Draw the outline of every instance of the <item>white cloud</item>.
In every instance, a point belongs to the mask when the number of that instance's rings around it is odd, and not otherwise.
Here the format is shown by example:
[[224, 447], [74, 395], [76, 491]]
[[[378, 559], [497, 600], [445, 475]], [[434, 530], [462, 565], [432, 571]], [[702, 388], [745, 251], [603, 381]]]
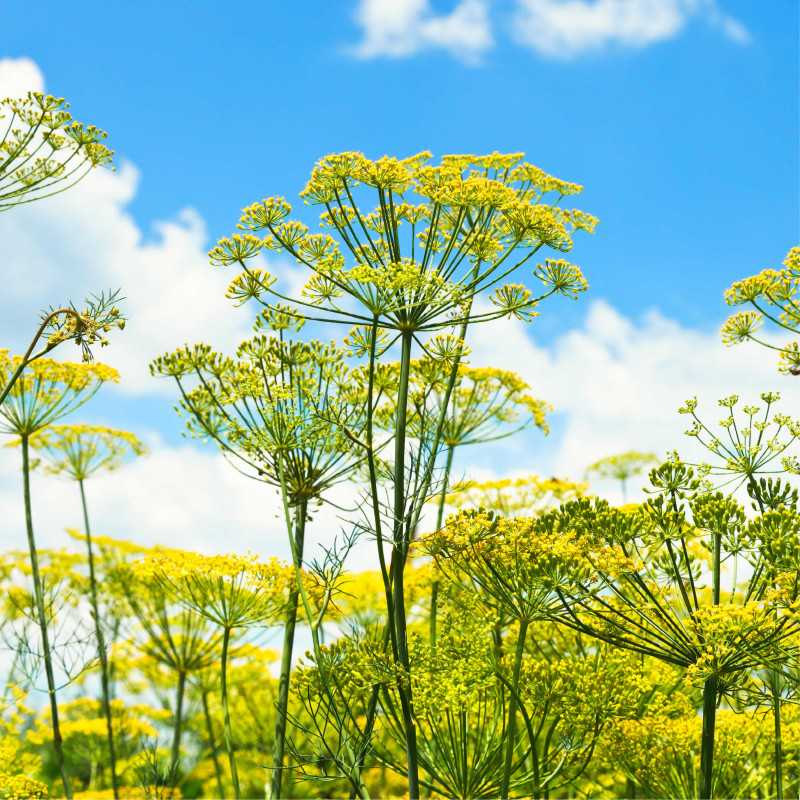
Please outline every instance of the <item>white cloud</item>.
[[[172, 387], [149, 377], [146, 364], [154, 357], [187, 342], [208, 341], [218, 348], [230, 350], [248, 334], [251, 311], [233, 309], [223, 293], [234, 272], [208, 266], [207, 237], [204, 223], [193, 209], [185, 209], [173, 219], [155, 224], [154, 235], [148, 238], [127, 209], [136, 192], [138, 173], [132, 165], [124, 163], [118, 173], [98, 169], [76, 187], [56, 197], [17, 208], [0, 216], [0, 238], [5, 256], [0, 262], [0, 281], [4, 288], [4, 314], [0, 322], [0, 342], [18, 349], [26, 344], [25, 337], [32, 334], [41, 306], [70, 298], [79, 303], [88, 292], [120, 287], [126, 299], [123, 307], [130, 320], [124, 332], [114, 331], [111, 345], [96, 356], [120, 370], [123, 378], [120, 390], [130, 392], [172, 392]], [[70, 344], [58, 351], [61, 358], [77, 358]]]
[[519, 43], [530, 47], [545, 57], [567, 59], [611, 46], [640, 48], [672, 38], [679, 34], [692, 17], [700, 17], [738, 44], [746, 44], [751, 37], [742, 23], [724, 13], [714, 0], [518, 0], [513, 26], [513, 35]]
[[1, 58], [0, 63], [0, 98], [24, 96], [28, 91], [44, 91], [44, 78], [41, 71], [33, 60], [26, 58]]
[[700, 413], [713, 424], [723, 416], [716, 400], [734, 393], [758, 404], [761, 391], [779, 390], [782, 395], [782, 411], [793, 415], [800, 406], [800, 382], [778, 374], [773, 354], [756, 345], [722, 346], [717, 329], [706, 331], [687, 328], [653, 310], [637, 321], [626, 318], [604, 301], [593, 301], [583, 324], [548, 344], [535, 340], [535, 326], [528, 332], [522, 324], [506, 321], [493, 324], [492, 329], [474, 329], [471, 362], [515, 370], [529, 382], [537, 394], [553, 403], [563, 422], [563, 433], [553, 437], [551, 456], [541, 470], [579, 478], [587, 465], [600, 457], [630, 449], [654, 451], [662, 455], [676, 448], [683, 454], [697, 453], [692, 441], [682, 433], [688, 426], [687, 418], [677, 414], [677, 408], [689, 397], [698, 396]]
[[[93, 477], [86, 483], [93, 533], [130, 540], [143, 545], [163, 544], [206, 553], [253, 552], [265, 557], [275, 556], [288, 560], [290, 555], [279, 497], [275, 489], [237, 473], [215, 449], [189, 445], [169, 446], [153, 432], [145, 435], [151, 453], [112, 472]], [[39, 547], [75, 547], [65, 530], [83, 528], [77, 484], [34, 471], [32, 479], [35, 530]], [[4, 545], [9, 548], [24, 549], [25, 541], [19, 450], [1, 449], [0, 454], [0, 514], [7, 523]], [[320, 555], [319, 542], [329, 546], [342, 529], [341, 513], [329, 504], [311, 510], [306, 552], [310, 558]], [[340, 507], [353, 507], [358, 499], [355, 484], [342, 484], [333, 489], [329, 498]], [[369, 568], [374, 561], [374, 542], [363, 540], [353, 554], [353, 568]]]
[[[121, 288], [126, 300], [123, 307], [130, 320], [124, 332], [114, 331], [111, 346], [96, 355], [122, 372], [121, 391], [137, 393], [154, 392], [173, 393], [173, 386], [149, 376], [147, 365], [153, 357], [187, 342], [206, 341], [221, 349], [230, 350], [249, 333], [250, 311], [235, 312], [223, 294], [234, 272], [209, 267], [205, 224], [194, 210], [186, 208], [172, 219], [155, 223], [152, 237], [142, 230], [127, 209], [137, 190], [138, 173], [132, 165], [123, 161], [118, 173], [99, 168], [69, 192], [0, 214], [0, 240], [4, 257], [0, 261], [0, 283], [3, 287], [3, 314], [0, 320], [0, 343], [16, 350], [26, 347], [43, 307], [70, 299], [78, 304], [91, 292]], [[0, 97], [44, 88], [43, 75], [34, 61], [23, 59], [0, 59]], [[77, 351], [64, 344], [57, 356], [75, 359]]]
[[488, 0], [460, 0], [449, 13], [434, 13], [428, 0], [360, 0], [355, 16], [356, 21], [363, 31], [363, 39], [351, 51], [358, 57], [367, 59], [381, 56], [398, 58], [412, 55], [425, 49], [442, 49], [467, 62], [476, 62], [493, 44], [488, 8]]

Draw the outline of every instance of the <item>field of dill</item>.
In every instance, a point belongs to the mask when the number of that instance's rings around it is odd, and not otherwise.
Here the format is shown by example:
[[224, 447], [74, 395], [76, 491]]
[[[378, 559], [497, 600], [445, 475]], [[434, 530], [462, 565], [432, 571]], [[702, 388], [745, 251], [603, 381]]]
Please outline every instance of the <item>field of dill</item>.
[[[49, 308], [25, 330], [25, 348], [0, 350], [0, 430], [19, 483], [14, 499], [25, 528], [8, 528], [0, 558], [0, 798], [508, 798], [796, 798], [800, 792], [800, 503], [797, 486], [800, 427], [777, 392], [688, 399], [680, 409], [687, 435], [666, 454], [614, 448], [579, 474], [491, 476], [474, 466], [483, 447], [511, 448], [514, 438], [546, 436], [552, 423], [546, 387], [471, 357], [475, 337], [508, 321], [531, 323], [583, 298], [589, 284], [575, 261], [599, 220], [579, 206], [582, 185], [550, 174], [517, 153], [369, 157], [350, 150], [318, 158], [299, 197], [268, 196], [244, 208], [234, 231], [210, 248], [208, 269], [227, 273], [228, 313], [250, 331], [237, 346], [217, 349], [213, 325], [202, 342], [179, 342], [148, 364], [184, 434], [225, 459], [226, 474], [264, 505], [264, 528], [287, 556], [238, 547], [235, 522], [208, 549], [179, 536], [156, 543], [95, 528], [92, 513], [110, 482], [132, 480], [131, 465], [147, 462], [149, 448], [131, 431], [83, 421], [92, 407], [124, 376], [103, 361], [104, 347], [129, 335], [124, 286]], [[26, 205], [98, 179], [114, 161], [101, 130], [73, 120], [63, 99], [32, 92], [0, 102], [0, 212], [12, 219]], [[784, 381], [800, 369], [800, 246], [781, 263], [745, 278], [735, 275], [724, 299], [732, 310], [717, 343], [775, 356]], [[42, 488], [57, 481], [81, 515], [63, 548], [41, 544]], [[273, 263], [291, 264], [292, 281], [272, 273]], [[194, 305], [188, 295], [173, 312], [191, 318]]]

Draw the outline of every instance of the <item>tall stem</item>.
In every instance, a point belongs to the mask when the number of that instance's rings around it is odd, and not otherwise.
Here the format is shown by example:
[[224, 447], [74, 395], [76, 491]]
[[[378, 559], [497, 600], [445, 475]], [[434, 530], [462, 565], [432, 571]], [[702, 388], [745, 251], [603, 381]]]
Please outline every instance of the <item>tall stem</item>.
[[[410, 676], [404, 589], [404, 573], [408, 546], [405, 521], [405, 463], [407, 410], [411, 356], [412, 334], [406, 331], [402, 334], [400, 372], [396, 415], [394, 479], [393, 532], [393, 559], [394, 573], [392, 577], [393, 621], [396, 636], [398, 661], [406, 677]], [[397, 682], [404, 724], [406, 744], [408, 791], [410, 800], [416, 800], [420, 797], [416, 735], [414, 722], [410, 680]]]
[[229, 762], [230, 772], [236, 800], [240, 799], [240, 786], [234, 750], [230, 716], [228, 693], [227, 668], [231, 629], [226, 626], [223, 632], [221, 663], [221, 697], [223, 709], [224, 727], [224, 739]]
[[701, 800], [711, 800], [713, 787], [713, 765], [717, 692], [717, 677], [710, 677], [705, 681], [703, 693], [703, 721], [701, 747], [701, 791], [700, 796]]
[[500, 797], [504, 800], [509, 797], [510, 784], [516, 740], [516, 725], [517, 705], [521, 668], [528, 625], [528, 620], [522, 618], [519, 623], [519, 631], [516, 646], [511, 688], [511, 695], [509, 703], [506, 750], [504, 766], [500, 791]]
[[[701, 745], [701, 800], [711, 800], [713, 793], [713, 771], [714, 749], [718, 680], [717, 676], [713, 675], [705, 681], [703, 693], [703, 721]], [[717, 532], [712, 532], [713, 548], [712, 601], [714, 605], [719, 605], [721, 593], [721, 535]]]
[[[443, 523], [445, 503], [453, 461], [455, 446], [449, 443], [448, 447], [442, 486], [439, 498], [437, 517], [436, 529], [440, 530]], [[437, 635], [437, 623], [439, 580], [434, 580], [432, 584], [431, 593], [431, 601], [429, 626], [431, 647], [435, 647]]]
[[178, 682], [176, 692], [176, 703], [173, 727], [173, 738], [171, 752], [170, 773], [173, 784], [177, 784], [178, 769], [180, 762], [180, 747], [182, 735], [183, 719], [183, 706], [185, 693], [186, 677], [186, 673], [183, 669], [178, 671]]
[[90, 600], [94, 622], [98, 656], [101, 669], [101, 696], [103, 711], [106, 721], [106, 728], [113, 796], [115, 800], [119, 800], [119, 788], [117, 772], [115, 743], [110, 699], [109, 680], [109, 664], [105, 638], [100, 619], [98, 595], [94, 557], [85, 487], [83, 479], [78, 480], [84, 523], [84, 530], [86, 538], [90, 584]]
[[208, 701], [208, 689], [202, 688], [202, 703], [204, 716], [208, 739], [208, 743], [214, 767], [218, 794], [219, 798], [224, 798], [224, 793], [221, 767], [218, 756], [218, 750], [211, 717]]
[[[276, 710], [276, 718], [273, 749], [273, 770], [271, 779], [270, 796], [272, 800], [278, 800], [281, 796], [284, 767], [285, 744], [293, 648], [299, 599], [299, 588], [293, 587], [289, 594], [284, 627], [284, 633]], [[295, 508], [295, 516], [294, 535], [289, 531], [292, 548], [292, 555], [295, 569], [302, 569], [307, 507], [306, 501], [300, 501]]]
[[783, 758], [780, 690], [778, 684], [778, 676], [773, 673], [772, 678], [772, 692], [774, 731], [774, 760], [776, 791], [776, 800], [784, 800], [783, 771]]
[[71, 800], [72, 793], [65, 765], [62, 736], [60, 727], [56, 688], [48, 630], [48, 622], [45, 608], [42, 583], [39, 569], [38, 554], [33, 529], [30, 481], [29, 440], [27, 433], [21, 436], [24, 503], [27, 535], [37, 616], [40, 630], [48, 691], [55, 756], [66, 798]]

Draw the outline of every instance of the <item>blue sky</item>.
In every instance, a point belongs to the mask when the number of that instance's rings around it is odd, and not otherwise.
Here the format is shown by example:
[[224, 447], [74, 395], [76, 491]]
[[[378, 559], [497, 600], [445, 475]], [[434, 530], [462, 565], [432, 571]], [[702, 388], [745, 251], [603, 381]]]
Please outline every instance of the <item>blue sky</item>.
[[[387, 153], [524, 150], [535, 163], [587, 187], [581, 203], [602, 218], [598, 236], [575, 250], [596, 295], [608, 299], [629, 315], [655, 303], [669, 316], [698, 325], [715, 323], [722, 312], [720, 293], [732, 278], [779, 260], [798, 235], [798, 4], [793, 0], [719, 0], [723, 11], [741, 22], [751, 34], [748, 45], [730, 40], [701, 14], [689, 15], [680, 33], [645, 47], [612, 45], [565, 60], [546, 57], [512, 39], [513, 2], [498, 0], [488, 5], [493, 42], [475, 66], [433, 46], [405, 57], [354, 58], [348, 52], [362, 37], [354, 2], [150, 2], [105, 4], [101, 13], [77, 14], [70, 5], [4, 0], [3, 55], [33, 57], [47, 77], [48, 90], [68, 96], [76, 112], [105, 126], [120, 157], [134, 162], [144, 176], [131, 209], [144, 228], [189, 204], [200, 212], [212, 237], [229, 232], [241, 206], [266, 194], [296, 195], [316, 157], [331, 151], [356, 148], [372, 155]], [[445, 14], [457, 4], [434, 1], [430, 11]]]
[[[263, 511], [210, 455], [182, 448], [171, 390], [146, 378], [144, 366], [151, 357], [191, 339], [206, 339], [228, 349], [247, 333], [249, 316], [221, 298], [229, 275], [212, 274], [204, 253], [215, 239], [232, 231], [241, 206], [273, 193], [295, 199], [317, 157], [346, 148], [377, 155], [522, 150], [542, 168], [587, 187], [577, 204], [601, 217], [598, 233], [580, 239], [570, 257], [584, 269], [592, 288], [584, 300], [548, 305], [529, 331], [508, 323], [476, 337], [473, 362], [514, 368], [559, 409], [549, 441], [530, 435], [469, 456], [484, 471], [545, 471], [578, 476], [584, 465], [613, 450], [675, 448], [684, 426], [673, 411], [686, 396], [697, 393], [711, 404], [722, 394], [780, 388], [800, 409], [800, 390], [776, 374], [771, 356], [748, 346], [733, 353], [720, 345], [718, 330], [726, 312], [721, 293], [732, 280], [778, 263], [800, 238], [798, 172], [798, 14], [797, 0], [336, 0], [306, 2], [112, 2], [89, 14], [67, 5], [0, 0], [0, 95], [24, 85], [68, 97], [76, 116], [109, 130], [119, 169], [115, 175], [94, 175], [71, 193], [0, 218], [0, 240], [7, 244], [0, 280], [11, 296], [0, 329], [0, 343], [18, 347], [37, 310], [64, 295], [120, 284], [129, 298], [130, 326], [108, 352], [126, 377], [121, 390], [99, 395], [86, 414], [152, 437], [154, 455], [136, 476], [137, 491], [107, 488], [109, 521], [128, 515], [128, 528], [150, 526], [162, 541], [168, 527], [192, 531], [202, 510], [205, 527], [224, 504], [242, 504], [241, 530], [256, 529]], [[0, 508], [16, 509], [16, 488], [7, 483], [0, 462]], [[208, 507], [181, 492], [175, 478], [189, 473]], [[142, 517], [140, 505], [164, 489], [160, 513]], [[224, 484], [226, 502], [213, 499]]]

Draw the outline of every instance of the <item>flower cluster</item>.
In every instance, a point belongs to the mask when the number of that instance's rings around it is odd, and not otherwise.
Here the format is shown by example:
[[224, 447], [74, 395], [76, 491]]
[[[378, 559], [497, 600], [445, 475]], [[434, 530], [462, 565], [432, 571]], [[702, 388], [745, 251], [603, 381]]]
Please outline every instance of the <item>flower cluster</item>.
[[[477, 320], [513, 316], [530, 319], [542, 297], [557, 294], [574, 297], [588, 288], [579, 268], [562, 259], [548, 259], [532, 272], [545, 291], [537, 296], [523, 285], [502, 282], [543, 246], [565, 253], [571, 249], [574, 231], [594, 231], [596, 219], [583, 211], [562, 209], [556, 204], [565, 196], [578, 193], [582, 187], [557, 179], [522, 161], [521, 154], [478, 156], [444, 156], [438, 166], [430, 164], [430, 153], [421, 153], [406, 159], [384, 157], [373, 161], [357, 151], [326, 156], [317, 163], [301, 196], [307, 202], [323, 206], [321, 226], [332, 233], [312, 233], [303, 223], [289, 219], [292, 207], [284, 198], [272, 197], [245, 207], [238, 226], [243, 232], [223, 239], [209, 252], [213, 265], [239, 265], [244, 271], [232, 283], [228, 295], [240, 303], [252, 298], [271, 308], [290, 299], [276, 290], [274, 277], [260, 267], [248, 264], [263, 251], [282, 251], [312, 271], [301, 301], [291, 301], [292, 313], [301, 318], [350, 321], [359, 324], [374, 318], [381, 329], [426, 331], [446, 327], [463, 317]], [[496, 310], [476, 315], [470, 309], [472, 298], [482, 291], [493, 289]], [[371, 195], [377, 204], [373, 210], [363, 211], [358, 200]], [[344, 298], [355, 299], [364, 312], [351, 311]]]
[[4, 132], [0, 144], [0, 211], [49, 196], [65, 190], [79, 181], [94, 167], [110, 164], [113, 154], [103, 143], [106, 133], [91, 125], [85, 125], [73, 119], [63, 98], [55, 97], [38, 92], [29, 92], [25, 97], [0, 99], [0, 123]]
[[793, 247], [786, 256], [781, 269], [766, 269], [755, 275], [736, 281], [725, 291], [725, 300], [730, 306], [749, 305], [753, 308], [733, 314], [722, 326], [722, 339], [725, 344], [733, 345], [750, 339], [779, 353], [779, 371], [790, 374], [798, 374], [800, 370], [800, 346], [796, 340], [780, 346], [757, 336], [766, 319], [782, 330], [796, 334], [800, 328], [800, 313], [797, 302], [800, 285], [800, 247]]

